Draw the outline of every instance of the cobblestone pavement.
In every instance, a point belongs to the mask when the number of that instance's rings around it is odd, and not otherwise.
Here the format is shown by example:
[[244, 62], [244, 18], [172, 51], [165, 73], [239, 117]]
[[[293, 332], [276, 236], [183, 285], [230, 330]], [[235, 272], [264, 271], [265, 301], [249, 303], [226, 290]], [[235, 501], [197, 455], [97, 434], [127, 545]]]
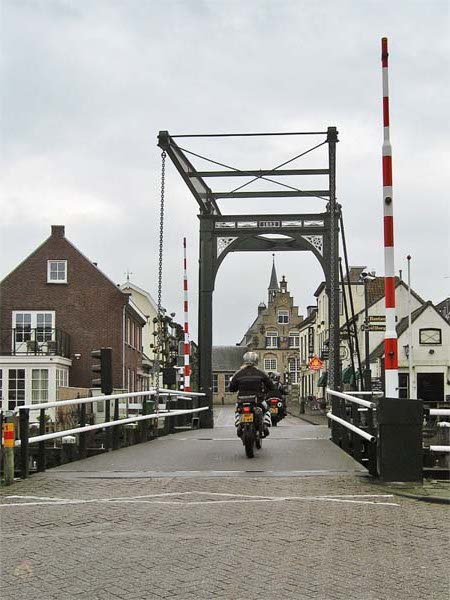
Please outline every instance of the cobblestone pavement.
[[[243, 471], [239, 476], [209, 476], [207, 471], [197, 476], [133, 476], [128, 473], [68, 473], [58, 468], [0, 490], [2, 585], [2, 598], [21, 600], [194, 599], [250, 600], [254, 599], [383, 600], [448, 600], [450, 594], [449, 573], [449, 507], [391, 495], [357, 472], [273, 477]], [[202, 468], [209, 466], [206, 456]]]

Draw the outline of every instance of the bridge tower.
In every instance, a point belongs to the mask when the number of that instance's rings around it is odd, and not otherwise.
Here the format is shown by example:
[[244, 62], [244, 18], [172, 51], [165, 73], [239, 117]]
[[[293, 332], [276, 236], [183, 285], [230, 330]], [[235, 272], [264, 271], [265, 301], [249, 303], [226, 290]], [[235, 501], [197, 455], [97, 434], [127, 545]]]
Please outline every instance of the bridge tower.
[[[170, 158], [197, 202], [199, 207], [200, 238], [199, 253], [199, 308], [198, 331], [200, 391], [206, 394], [210, 410], [203, 413], [202, 427], [213, 427], [212, 402], [212, 305], [215, 280], [219, 267], [230, 252], [278, 251], [309, 251], [316, 257], [323, 269], [329, 305], [329, 357], [328, 380], [329, 387], [336, 390], [340, 388], [339, 337], [339, 223], [341, 206], [336, 202], [336, 145], [338, 141], [337, 127], [328, 127], [327, 131], [313, 132], [188, 135], [170, 135], [168, 131], [159, 131], [158, 145]], [[219, 137], [284, 136], [315, 136], [317, 142], [305, 151], [273, 168], [256, 170], [235, 168], [210, 160], [213, 164], [222, 166], [226, 170], [198, 171], [188, 159], [188, 154], [204, 159], [205, 157], [180, 147], [175, 140], [179, 138]], [[318, 198], [326, 202], [326, 210], [322, 212], [286, 214], [222, 214], [218, 202], [227, 198], [249, 199], [254, 198], [302, 198]], [[288, 169], [282, 168], [323, 146], [327, 146], [327, 159], [322, 168]], [[249, 177], [247, 182], [232, 191], [215, 191], [204, 181], [209, 178], [223, 179], [230, 177]], [[297, 181], [307, 176], [319, 176], [327, 182], [321, 189], [305, 190]], [[273, 184], [273, 188], [265, 191], [243, 191], [249, 184], [261, 180]], [[294, 178], [296, 185], [288, 185], [272, 177]]]

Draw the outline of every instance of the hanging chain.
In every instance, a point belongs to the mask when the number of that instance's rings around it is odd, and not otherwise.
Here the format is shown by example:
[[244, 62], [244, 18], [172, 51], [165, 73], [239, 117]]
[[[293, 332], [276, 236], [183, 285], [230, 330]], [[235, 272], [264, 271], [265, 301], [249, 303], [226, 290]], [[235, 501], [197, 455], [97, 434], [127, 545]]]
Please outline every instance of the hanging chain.
[[161, 362], [163, 350], [163, 334], [162, 330], [163, 324], [162, 306], [161, 302], [162, 294], [163, 251], [164, 233], [164, 213], [165, 191], [165, 171], [166, 153], [164, 150], [161, 154], [161, 181], [160, 204], [160, 217], [159, 240], [158, 275], [157, 306], [157, 341], [156, 364], [156, 397], [157, 409], [158, 411], [159, 399], [160, 376], [161, 366]]

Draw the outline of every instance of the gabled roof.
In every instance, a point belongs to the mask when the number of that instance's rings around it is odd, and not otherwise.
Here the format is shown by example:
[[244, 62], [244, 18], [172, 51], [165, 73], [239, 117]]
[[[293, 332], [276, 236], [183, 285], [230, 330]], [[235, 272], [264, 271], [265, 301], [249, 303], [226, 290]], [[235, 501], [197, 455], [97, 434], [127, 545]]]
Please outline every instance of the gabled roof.
[[47, 238], [33, 251], [12, 270], [0, 283], [0, 284], [4, 282], [35, 254], [47, 244], [51, 239], [58, 238], [62, 239], [67, 244], [73, 248], [77, 253], [81, 257], [93, 268], [97, 270], [100, 275], [105, 278], [118, 293], [124, 296], [124, 300], [126, 300], [126, 294], [123, 293], [119, 286], [114, 283], [109, 277], [98, 268], [97, 264], [88, 259], [77, 247], [65, 237], [65, 229], [64, 225], [51, 225], [51, 235]]
[[243, 356], [246, 351], [242, 346], [214, 346], [212, 349], [212, 371], [221, 371], [234, 372], [239, 369], [242, 364], [242, 360]]
[[[427, 301], [411, 313], [411, 323], [413, 323], [430, 307], [435, 310], [438, 315], [443, 319], [445, 323], [449, 324], [448, 323], [439, 311], [436, 310], [436, 308], [431, 301]], [[384, 357], [384, 339], [372, 352], [369, 358], [371, 361], [380, 358]], [[407, 316], [400, 320], [400, 322], [396, 326], [397, 337], [399, 338], [408, 328], [409, 320]]]
[[126, 289], [130, 289], [136, 291], [136, 292], [141, 294], [147, 299], [154, 310], [157, 311], [157, 307], [156, 303], [150, 293], [143, 289], [138, 286], [130, 281], [128, 281], [120, 285], [120, 287], [124, 292]]

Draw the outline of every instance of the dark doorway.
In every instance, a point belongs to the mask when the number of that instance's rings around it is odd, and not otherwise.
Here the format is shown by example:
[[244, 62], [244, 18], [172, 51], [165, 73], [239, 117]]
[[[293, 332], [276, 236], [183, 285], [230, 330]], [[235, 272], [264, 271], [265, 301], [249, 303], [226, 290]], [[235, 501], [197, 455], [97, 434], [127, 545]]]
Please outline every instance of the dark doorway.
[[418, 398], [428, 402], [444, 402], [444, 373], [417, 373], [417, 392]]

